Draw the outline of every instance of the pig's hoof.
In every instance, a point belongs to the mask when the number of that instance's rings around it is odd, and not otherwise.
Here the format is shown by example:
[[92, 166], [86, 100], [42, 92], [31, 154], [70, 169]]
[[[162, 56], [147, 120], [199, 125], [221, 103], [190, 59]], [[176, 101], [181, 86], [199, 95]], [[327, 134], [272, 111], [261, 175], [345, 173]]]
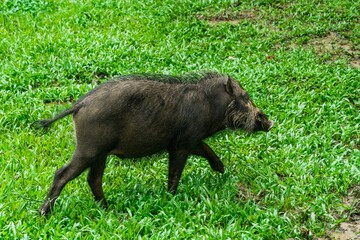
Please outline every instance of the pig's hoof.
[[215, 167], [212, 169], [218, 172], [223, 173], [225, 172], [225, 168], [223, 163], [220, 161], [219, 161]]
[[46, 210], [42, 209], [41, 208], [39, 213], [41, 217], [42, 215], [42, 217], [47, 216], [47, 214]]
[[50, 211], [50, 206], [49, 201], [46, 201], [42, 206], [40, 209], [40, 216], [44, 216], [44, 217], [48, 216], [48, 215]]
[[105, 208], [103, 209], [108, 209], [108, 204], [106, 200], [104, 199], [100, 199], [102, 200], [95, 200], [100, 203], [101, 207]]

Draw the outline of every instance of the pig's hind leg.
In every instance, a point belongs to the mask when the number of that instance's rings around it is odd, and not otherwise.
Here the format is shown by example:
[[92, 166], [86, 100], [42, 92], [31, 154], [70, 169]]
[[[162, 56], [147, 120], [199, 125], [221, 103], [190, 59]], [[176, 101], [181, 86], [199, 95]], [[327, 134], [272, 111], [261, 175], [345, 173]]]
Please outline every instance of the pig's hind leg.
[[106, 160], [106, 156], [100, 159], [99, 159], [90, 166], [89, 172], [87, 178], [88, 183], [91, 189], [93, 194], [96, 201], [100, 202], [103, 207], [106, 208], [108, 207], [107, 202], [105, 198], [102, 186], [102, 177], [104, 172]]
[[224, 165], [219, 158], [214, 152], [206, 143], [202, 142], [201, 142], [198, 146], [191, 151], [191, 154], [196, 155], [203, 157], [207, 159], [212, 169], [221, 173], [224, 173], [225, 170]]
[[98, 157], [91, 157], [87, 154], [83, 154], [77, 150], [76, 150], [72, 158], [71, 162], [67, 165], [57, 170], [54, 177], [53, 183], [43, 204], [40, 210], [40, 215], [46, 216], [52, 209], [56, 200], [60, 194], [62, 190], [67, 183], [81, 174], [85, 170], [95, 162], [97, 161]]

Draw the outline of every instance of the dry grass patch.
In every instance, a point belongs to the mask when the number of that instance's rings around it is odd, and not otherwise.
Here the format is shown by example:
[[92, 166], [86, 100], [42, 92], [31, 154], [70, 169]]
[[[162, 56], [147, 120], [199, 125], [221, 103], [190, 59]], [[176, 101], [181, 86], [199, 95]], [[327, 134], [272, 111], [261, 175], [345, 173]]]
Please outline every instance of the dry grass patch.
[[[329, 32], [328, 34], [322, 37], [316, 37], [311, 39], [304, 43], [301, 47], [308, 49], [313, 49], [321, 57], [325, 57], [326, 61], [330, 63], [339, 60], [346, 60], [352, 68], [360, 69], [360, 49], [350, 40], [346, 37], [338, 33], [334, 32]], [[295, 49], [300, 47], [299, 44], [293, 41], [289, 41], [285, 46], [287, 50]], [[280, 44], [275, 44], [275, 49], [279, 49], [283, 46]]]
[[324, 237], [317, 239], [320, 240], [330, 239], [341, 240], [353, 240], [360, 239], [360, 184], [350, 189], [348, 196], [343, 197], [343, 205], [350, 208], [353, 207], [353, 211], [345, 213], [345, 218], [347, 215], [348, 220], [347, 222], [343, 222], [335, 229], [331, 231], [328, 231]]
[[197, 14], [196, 17], [199, 20], [203, 20], [207, 21], [209, 25], [213, 26], [222, 23], [238, 24], [240, 21], [245, 20], [255, 21], [258, 17], [255, 9], [238, 11], [231, 8], [227, 8], [218, 13], [211, 15], [205, 15], [201, 13]]
[[356, 68], [360, 68], [360, 60], [359, 56], [360, 54], [359, 50], [355, 48], [353, 42], [345, 38], [339, 34], [335, 32], [329, 32], [326, 36], [322, 37], [318, 37], [311, 40], [307, 42], [304, 46], [306, 48], [314, 48], [314, 49], [318, 55], [323, 56], [326, 54], [330, 54], [330, 61], [334, 61], [340, 59], [349, 59], [349, 63], [352, 67]]

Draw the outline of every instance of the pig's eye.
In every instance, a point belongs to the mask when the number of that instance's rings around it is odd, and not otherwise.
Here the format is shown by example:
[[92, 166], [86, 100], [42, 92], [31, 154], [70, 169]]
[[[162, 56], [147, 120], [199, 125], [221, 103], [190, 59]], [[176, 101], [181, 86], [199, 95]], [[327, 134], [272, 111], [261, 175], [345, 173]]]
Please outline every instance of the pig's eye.
[[240, 98], [246, 103], [250, 100], [248, 93], [246, 93]]
[[248, 93], [245, 93], [244, 95], [244, 99], [249, 100], [250, 98]]

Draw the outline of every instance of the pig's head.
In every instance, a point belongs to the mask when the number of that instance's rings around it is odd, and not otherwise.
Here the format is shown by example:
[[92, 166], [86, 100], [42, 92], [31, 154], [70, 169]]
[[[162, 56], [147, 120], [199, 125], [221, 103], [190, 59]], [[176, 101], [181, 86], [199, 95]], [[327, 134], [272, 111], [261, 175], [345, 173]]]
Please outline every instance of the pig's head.
[[268, 119], [266, 115], [252, 102], [247, 92], [235, 81], [230, 78], [228, 78], [225, 84], [225, 88], [226, 92], [230, 95], [231, 101], [227, 108], [226, 114], [225, 125], [232, 129], [242, 129], [247, 132], [251, 133], [257, 131], [268, 131], [272, 128], [274, 123]]

